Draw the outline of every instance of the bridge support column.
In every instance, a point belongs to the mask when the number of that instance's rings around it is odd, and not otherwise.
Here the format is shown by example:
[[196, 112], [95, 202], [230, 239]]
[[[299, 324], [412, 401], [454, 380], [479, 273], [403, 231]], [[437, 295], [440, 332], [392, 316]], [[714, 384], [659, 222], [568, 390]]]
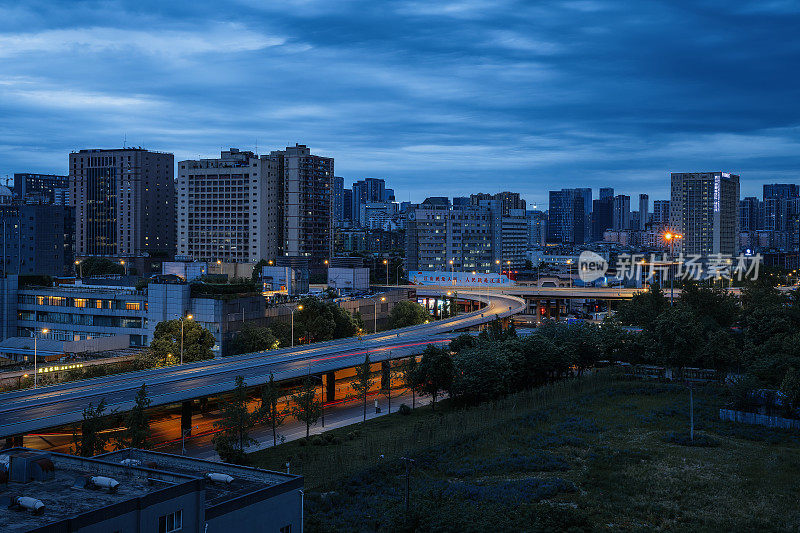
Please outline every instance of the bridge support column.
[[391, 361], [381, 361], [381, 377], [380, 386], [381, 390], [388, 390], [390, 387], [390, 379]]
[[335, 401], [336, 382], [335, 377], [335, 372], [329, 372], [323, 375], [325, 394], [325, 401], [330, 402]]
[[541, 311], [540, 302], [537, 300], [533, 300], [533, 304], [535, 308], [536, 326], [537, 324], [537, 326], [541, 324]]
[[23, 443], [24, 439], [24, 435], [17, 435], [13, 437], [13, 446], [16, 447], [21, 447], [25, 444]]
[[200, 412], [203, 413], [207, 412], [209, 409], [209, 405], [208, 407], [209, 402], [207, 397], [203, 397], [205, 398], [200, 398], [199, 403]]
[[187, 436], [191, 435], [192, 425], [192, 415], [193, 401], [184, 401], [181, 405], [181, 428], [182, 434], [185, 434]]

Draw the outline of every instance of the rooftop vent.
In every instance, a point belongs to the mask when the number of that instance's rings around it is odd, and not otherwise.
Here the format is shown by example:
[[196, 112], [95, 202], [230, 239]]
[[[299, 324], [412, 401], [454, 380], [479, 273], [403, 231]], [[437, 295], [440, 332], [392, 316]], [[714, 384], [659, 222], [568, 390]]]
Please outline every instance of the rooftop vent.
[[120, 462], [121, 465], [126, 466], [139, 466], [141, 465], [141, 461], [136, 459], [132, 459], [128, 458], [121, 461]]
[[111, 493], [116, 493], [120, 485], [118, 481], [112, 478], [104, 476], [83, 476], [76, 478], [73, 487], [91, 489], [95, 490], [104, 489]]
[[0, 498], [0, 505], [4, 505], [11, 509], [16, 509], [22, 511], [30, 511], [34, 514], [39, 515], [43, 514], [45, 510], [45, 504], [40, 500], [32, 497], [22, 496], [4, 496]]
[[205, 478], [211, 481], [216, 483], [220, 483], [229, 484], [233, 482], [234, 478], [229, 475], [221, 473], [215, 473], [211, 472], [205, 474]]

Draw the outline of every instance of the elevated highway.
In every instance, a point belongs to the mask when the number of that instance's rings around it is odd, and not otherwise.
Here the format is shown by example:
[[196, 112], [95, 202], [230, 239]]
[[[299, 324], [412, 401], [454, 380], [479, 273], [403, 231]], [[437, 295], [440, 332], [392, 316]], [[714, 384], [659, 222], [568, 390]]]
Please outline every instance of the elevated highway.
[[[109, 409], [128, 410], [133, 404], [137, 389], [146, 383], [152, 406], [174, 404], [231, 391], [236, 377], [241, 375], [250, 386], [263, 384], [272, 373], [277, 381], [287, 381], [307, 375], [322, 375], [360, 364], [368, 352], [374, 363], [418, 354], [428, 343], [447, 343], [455, 331], [487, 323], [496, 317], [505, 318], [525, 311], [526, 303], [522, 298], [505, 294], [464, 288], [459, 291], [459, 298], [482, 302], [487, 305], [479, 310], [427, 324], [364, 336], [361, 340], [351, 338], [241, 355], [165, 368], [126, 373], [0, 394], [0, 437], [10, 437], [80, 421], [85, 407], [105, 400]], [[426, 288], [428, 293], [444, 295], [449, 288]]]

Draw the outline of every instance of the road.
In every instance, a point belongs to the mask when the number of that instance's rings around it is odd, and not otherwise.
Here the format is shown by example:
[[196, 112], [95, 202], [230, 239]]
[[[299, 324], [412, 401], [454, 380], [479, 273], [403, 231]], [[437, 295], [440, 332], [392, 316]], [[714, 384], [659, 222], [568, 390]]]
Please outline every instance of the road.
[[352, 367], [361, 362], [367, 352], [373, 362], [416, 355], [429, 343], [446, 343], [456, 330], [489, 322], [497, 316], [505, 317], [524, 311], [525, 305], [522, 299], [507, 295], [459, 290], [459, 298], [488, 302], [487, 306], [477, 311], [423, 325], [378, 333], [358, 339], [347, 339], [235, 356], [172, 367], [113, 375], [34, 389], [15, 391], [0, 394], [0, 437], [20, 435], [79, 421], [86, 405], [105, 400], [109, 408], [124, 411], [132, 406], [136, 391], [145, 382], [148, 388], [148, 394], [154, 407], [222, 393], [231, 389], [236, 376], [241, 375], [249, 384], [264, 383], [272, 373], [280, 381]]

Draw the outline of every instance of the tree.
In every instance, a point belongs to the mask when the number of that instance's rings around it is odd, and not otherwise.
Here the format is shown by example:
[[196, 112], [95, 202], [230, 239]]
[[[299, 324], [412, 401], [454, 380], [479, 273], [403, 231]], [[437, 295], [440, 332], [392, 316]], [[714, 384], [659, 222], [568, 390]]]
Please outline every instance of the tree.
[[351, 383], [351, 386], [356, 393], [356, 397], [361, 398], [363, 405], [363, 422], [366, 423], [366, 416], [367, 396], [371, 388], [375, 381], [372, 377], [372, 372], [369, 354], [366, 354], [364, 362], [355, 367], [355, 375], [354, 379]]
[[414, 378], [415, 388], [424, 394], [432, 396], [432, 408], [435, 409], [435, 404], [438, 397], [442, 392], [450, 389], [453, 381], [454, 372], [452, 359], [449, 353], [446, 349], [429, 344], [423, 352], [421, 360], [414, 374]]
[[669, 302], [659, 285], [653, 284], [648, 291], [640, 292], [634, 295], [632, 299], [619, 307], [616, 317], [622, 325], [631, 325], [645, 327], [649, 327], [655, 319], [669, 307]]
[[300, 300], [297, 304], [302, 305], [302, 309], [296, 312], [294, 320], [296, 335], [301, 335], [304, 342], [315, 342], [355, 336], [358, 327], [358, 323], [355, 317], [332, 301], [328, 301], [313, 297], [308, 297]]
[[702, 346], [703, 339], [702, 328], [692, 312], [681, 306], [676, 306], [663, 313], [654, 320], [651, 326], [651, 331], [649, 335], [656, 350], [657, 360], [662, 364], [680, 369], [689, 366], [694, 366], [698, 360], [698, 348]]
[[[179, 362], [181, 349], [181, 320], [176, 319], [157, 323], [150, 346], [150, 350], [156, 360], [164, 364], [173, 364]], [[183, 320], [183, 362], [189, 362], [210, 359], [214, 356], [211, 350], [216, 341], [212, 333], [193, 320]]]
[[310, 426], [316, 423], [320, 417], [322, 408], [321, 403], [316, 397], [316, 385], [314, 380], [309, 376], [304, 379], [301, 385], [291, 397], [293, 402], [291, 413], [298, 421], [305, 422], [306, 426], [306, 438], [310, 433]]
[[453, 339], [450, 342], [449, 348], [451, 352], [459, 353], [463, 350], [471, 348], [477, 345], [477, 339], [472, 335], [465, 333]]
[[258, 442], [247, 433], [255, 424], [257, 413], [250, 413], [248, 409], [246, 384], [242, 376], [237, 376], [235, 380], [235, 387], [231, 397], [223, 401], [222, 415], [220, 419], [214, 422], [213, 426], [220, 430], [212, 439], [215, 449], [223, 462], [242, 464], [246, 462], [245, 448]]
[[146, 385], [143, 383], [136, 394], [134, 407], [127, 413], [126, 420], [126, 431], [125, 440], [128, 447], [144, 449], [149, 449], [149, 444], [150, 433], [149, 420], [146, 411], [152, 402], [147, 395]]
[[108, 274], [119, 275], [125, 275], [125, 266], [106, 258], [96, 257], [90, 257], [81, 261], [79, 266], [77, 269], [83, 276], [104, 275]]
[[794, 368], [790, 368], [786, 373], [781, 383], [780, 390], [783, 398], [783, 402], [787, 415], [794, 415], [800, 403], [800, 373]]
[[91, 457], [104, 452], [109, 439], [108, 435], [104, 432], [109, 428], [109, 416], [115, 412], [106, 413], [106, 402], [102, 398], [95, 408], [91, 402], [83, 411], [83, 420], [81, 424], [81, 435], [73, 434], [74, 454], [85, 457]]
[[391, 329], [412, 326], [424, 323], [431, 318], [423, 306], [415, 302], [409, 301], [400, 301], [394, 305], [389, 314], [389, 325]]
[[269, 266], [269, 262], [264, 259], [260, 259], [254, 266], [251, 276], [251, 281], [255, 283], [259, 282], [261, 278], [262, 267]]
[[277, 428], [285, 421], [286, 414], [284, 410], [279, 409], [278, 403], [279, 397], [279, 390], [274, 381], [274, 377], [271, 373], [269, 380], [261, 389], [261, 404], [259, 412], [259, 417], [262, 422], [272, 428], [273, 438], [273, 446], [277, 446]]
[[415, 380], [416, 376], [416, 371], [418, 364], [416, 356], [411, 356], [402, 362], [399, 367], [399, 373], [404, 385], [412, 391], [412, 409], [415, 408], [416, 384]]
[[246, 321], [242, 327], [236, 334], [231, 342], [230, 353], [237, 354], [264, 351], [278, 348], [280, 343], [269, 327], [260, 327]]

